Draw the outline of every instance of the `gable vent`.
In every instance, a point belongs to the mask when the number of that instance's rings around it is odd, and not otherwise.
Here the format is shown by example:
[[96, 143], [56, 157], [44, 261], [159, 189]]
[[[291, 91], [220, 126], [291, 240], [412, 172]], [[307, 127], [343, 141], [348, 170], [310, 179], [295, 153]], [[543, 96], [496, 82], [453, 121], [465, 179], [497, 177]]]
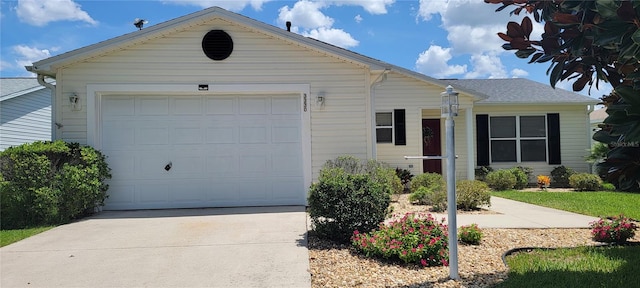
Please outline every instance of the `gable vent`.
[[233, 50], [233, 42], [229, 34], [221, 30], [210, 30], [203, 38], [202, 43], [202, 47], [203, 51], [207, 57], [213, 60], [219, 61], [228, 58], [231, 54]]

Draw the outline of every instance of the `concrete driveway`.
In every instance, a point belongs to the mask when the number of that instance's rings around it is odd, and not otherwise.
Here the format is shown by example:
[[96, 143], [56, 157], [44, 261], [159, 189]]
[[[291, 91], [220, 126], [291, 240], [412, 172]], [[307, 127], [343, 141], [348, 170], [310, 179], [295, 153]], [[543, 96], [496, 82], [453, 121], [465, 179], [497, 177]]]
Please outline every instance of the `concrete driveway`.
[[306, 230], [306, 215], [303, 207], [260, 207], [248, 208], [190, 209], [106, 212], [78, 222], [64, 225], [0, 249], [0, 287], [297, 287], [310, 287], [310, 280]]

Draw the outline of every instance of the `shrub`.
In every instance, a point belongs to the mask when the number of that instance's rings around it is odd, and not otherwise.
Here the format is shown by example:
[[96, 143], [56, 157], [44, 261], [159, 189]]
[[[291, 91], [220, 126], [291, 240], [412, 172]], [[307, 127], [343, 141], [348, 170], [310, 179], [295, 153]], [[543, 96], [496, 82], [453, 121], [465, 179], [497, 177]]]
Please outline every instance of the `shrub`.
[[519, 167], [515, 167], [508, 170], [515, 176], [516, 182], [513, 188], [519, 190], [521, 190], [527, 187], [528, 183], [528, 177], [524, 170]]
[[444, 211], [446, 209], [447, 201], [447, 195], [445, 190], [439, 190], [435, 191], [423, 186], [419, 188], [414, 192], [409, 195], [409, 201], [421, 205], [431, 205], [431, 211], [438, 212]]
[[518, 169], [519, 169], [525, 173], [527, 177], [527, 179], [531, 179], [532, 175], [533, 175], [534, 169], [530, 167], [518, 166], [514, 167]]
[[67, 143], [60, 141], [53, 142], [36, 142], [9, 148], [0, 153], [0, 173], [2, 180], [0, 184], [2, 229], [17, 229], [34, 226], [62, 224], [94, 212], [97, 207], [103, 206], [108, 185], [103, 182], [111, 176], [105, 158], [100, 152], [90, 147], [83, 147], [76, 143]]
[[318, 182], [311, 185], [308, 201], [309, 209], [309, 214], [314, 231], [322, 238], [343, 242], [348, 242], [354, 230], [369, 231], [377, 227], [385, 218], [390, 202], [390, 187], [382, 183], [376, 182], [367, 174], [349, 174], [342, 168], [325, 168], [321, 170]]
[[481, 166], [475, 169], [475, 179], [481, 181], [485, 181], [486, 179], [487, 174], [493, 171], [494, 171], [492, 167], [488, 166]]
[[602, 181], [598, 175], [591, 174], [587, 173], [578, 173], [570, 176], [569, 179], [570, 186], [576, 190], [581, 191], [593, 191], [600, 190], [602, 186]]
[[501, 169], [501, 170], [494, 171], [489, 173], [486, 178], [486, 182], [491, 189], [498, 191], [513, 189], [517, 181], [515, 176], [508, 170]]
[[635, 230], [639, 228], [629, 219], [621, 215], [610, 219], [602, 219], [590, 223], [592, 239], [597, 242], [610, 243], [623, 243], [635, 236]]
[[456, 204], [458, 209], [466, 210], [470, 210], [477, 209], [482, 205], [490, 205], [490, 197], [489, 188], [486, 183], [476, 180], [462, 180], [457, 182], [456, 189]]
[[396, 168], [396, 174], [401, 181], [403, 187], [408, 188], [408, 186], [411, 180], [414, 176], [415, 175], [411, 174], [410, 170], [398, 168]]
[[614, 184], [606, 182], [602, 183], [602, 190], [607, 191], [616, 191], [616, 188]]
[[558, 166], [553, 169], [550, 174], [552, 179], [551, 183], [552, 187], [561, 188], [566, 188], [570, 187], [569, 181], [569, 177], [573, 174], [575, 173], [572, 169], [564, 166]]
[[458, 229], [458, 240], [463, 243], [465, 244], [474, 245], [479, 245], [481, 241], [483, 235], [481, 230], [480, 229], [477, 225], [478, 224], [470, 224], [472, 225], [462, 226]]
[[390, 168], [388, 164], [374, 160], [370, 160], [364, 163], [362, 163], [359, 159], [349, 155], [337, 157], [335, 160], [329, 160], [324, 164], [323, 169], [341, 168], [346, 174], [367, 174], [375, 181], [389, 187], [391, 193], [397, 193], [399, 194], [405, 192], [400, 179], [395, 173], [394, 169]]
[[351, 241], [354, 248], [368, 257], [375, 257], [393, 261], [401, 261], [405, 263], [416, 263], [425, 266], [437, 266], [441, 265], [448, 266], [448, 242], [447, 229], [443, 222], [438, 222], [429, 214], [425, 216], [424, 214], [407, 213], [401, 219], [394, 221], [387, 225], [381, 224], [379, 229], [366, 233], [361, 233], [358, 231], [354, 231]]
[[424, 173], [416, 176], [412, 179], [411, 183], [411, 187], [410, 192], [414, 192], [421, 187], [425, 187], [435, 191], [444, 191], [446, 186], [445, 181], [441, 174], [434, 173]]

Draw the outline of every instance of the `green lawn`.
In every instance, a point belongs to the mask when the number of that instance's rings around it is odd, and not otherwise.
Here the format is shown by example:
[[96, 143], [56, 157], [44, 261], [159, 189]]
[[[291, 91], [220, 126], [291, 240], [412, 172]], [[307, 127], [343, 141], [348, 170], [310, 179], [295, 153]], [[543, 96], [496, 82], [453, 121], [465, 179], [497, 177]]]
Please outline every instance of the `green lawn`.
[[510, 271], [508, 279], [495, 286], [500, 288], [513, 287], [630, 287], [638, 287], [640, 280], [640, 274], [637, 269], [640, 265], [640, 246], [608, 246], [606, 247], [581, 247], [568, 249], [548, 250], [535, 250], [529, 253], [525, 252], [515, 254], [507, 257]]
[[0, 230], [0, 247], [2, 247], [21, 240], [37, 234], [49, 230], [55, 226], [48, 226], [46, 227], [41, 227], [24, 229], [8, 230]]
[[492, 196], [500, 197], [543, 206], [597, 217], [615, 216], [621, 214], [640, 221], [640, 193], [610, 192], [527, 192], [511, 190], [512, 191], [505, 191], [491, 192]]

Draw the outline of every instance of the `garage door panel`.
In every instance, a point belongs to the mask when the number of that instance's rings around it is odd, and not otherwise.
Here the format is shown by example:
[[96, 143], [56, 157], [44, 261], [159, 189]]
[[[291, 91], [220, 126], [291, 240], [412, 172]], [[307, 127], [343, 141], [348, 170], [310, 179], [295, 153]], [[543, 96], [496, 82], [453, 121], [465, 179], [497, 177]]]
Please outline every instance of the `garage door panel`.
[[[118, 171], [110, 181], [111, 187], [107, 193], [114, 195], [105, 209], [185, 208], [194, 207], [260, 205], [298, 205], [306, 202], [304, 193], [300, 96], [296, 95], [216, 95], [194, 96], [166, 96], [103, 97], [103, 108], [113, 116], [103, 114], [102, 131], [102, 144], [110, 166]], [[172, 168], [167, 172], [164, 167], [170, 163]]]
[[236, 97], [222, 97], [210, 96], [206, 97], [205, 101], [206, 115], [236, 115]]
[[150, 116], [169, 115], [169, 96], [144, 96], [142, 97], [136, 97], [136, 114], [140, 116]]

